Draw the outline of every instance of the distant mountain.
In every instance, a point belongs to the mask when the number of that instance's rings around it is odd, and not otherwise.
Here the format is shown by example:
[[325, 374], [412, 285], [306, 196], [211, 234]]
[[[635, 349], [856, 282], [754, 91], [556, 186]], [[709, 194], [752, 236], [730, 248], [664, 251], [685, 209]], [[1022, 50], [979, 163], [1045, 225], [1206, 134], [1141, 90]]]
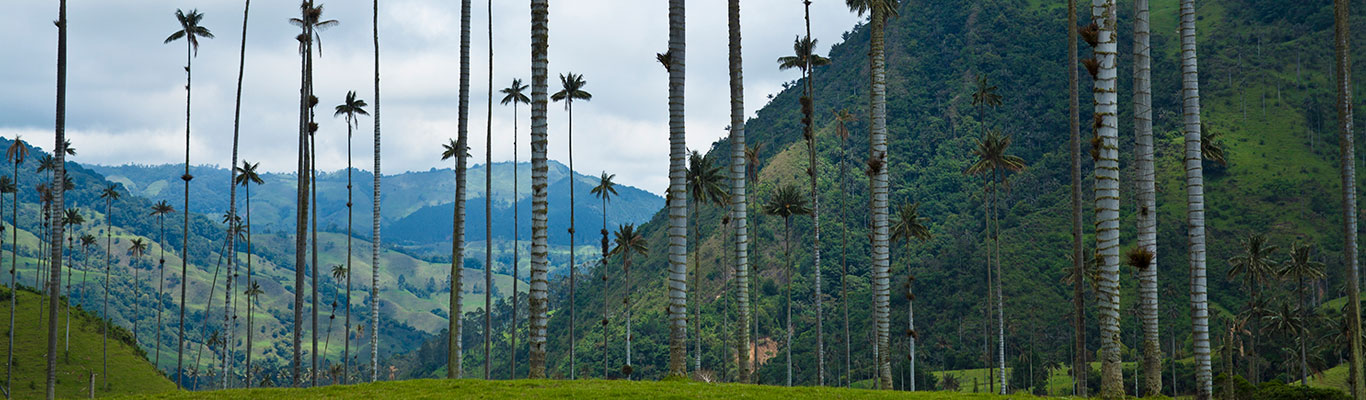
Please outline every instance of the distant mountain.
[[[383, 182], [381, 226], [387, 241], [415, 245], [449, 243], [453, 212], [454, 172], [451, 168], [384, 176]], [[292, 231], [296, 198], [296, 180], [293, 174], [269, 173], [261, 176], [267, 183], [251, 187], [253, 226], [261, 232]], [[520, 208], [522, 238], [530, 238], [530, 163], [518, 163], [518, 197], [513, 197], [513, 163], [493, 163], [493, 196], [495, 240], [512, 239], [511, 223], [514, 203]], [[178, 205], [183, 197], [179, 180], [182, 166], [125, 164], [120, 166], [89, 166], [93, 170], [122, 185], [134, 194], [155, 201], [164, 200]], [[190, 171], [196, 177], [191, 184], [192, 211], [217, 216], [227, 210], [229, 170], [199, 165]], [[346, 223], [346, 172], [342, 170], [318, 174], [319, 230], [344, 233]], [[645, 222], [664, 205], [661, 197], [631, 186], [617, 185], [619, 195], [608, 206], [608, 225]], [[599, 178], [576, 173], [577, 209], [579, 243], [596, 243], [602, 220], [602, 204], [588, 193]], [[569, 169], [560, 163], [551, 160], [549, 171], [551, 241], [567, 243], [567, 230], [555, 226], [567, 223], [568, 183]], [[474, 165], [469, 169], [467, 234], [472, 240], [484, 238], [484, 165]], [[374, 177], [369, 171], [357, 170], [353, 174], [355, 215], [352, 228], [357, 236], [368, 237], [371, 230], [369, 212], [371, 206], [370, 185]], [[239, 188], [239, 202], [245, 202], [245, 192]]]

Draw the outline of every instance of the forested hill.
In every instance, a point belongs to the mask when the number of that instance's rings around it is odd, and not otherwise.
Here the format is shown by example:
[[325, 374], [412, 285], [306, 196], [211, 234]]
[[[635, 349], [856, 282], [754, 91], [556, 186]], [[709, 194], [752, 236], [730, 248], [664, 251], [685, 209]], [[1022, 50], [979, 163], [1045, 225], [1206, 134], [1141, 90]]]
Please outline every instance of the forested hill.
[[[985, 275], [982, 179], [963, 174], [973, 161], [972, 148], [984, 125], [1014, 136], [1011, 152], [1025, 159], [1029, 168], [1013, 176], [1002, 209], [1006, 352], [1012, 366], [1037, 365], [1038, 374], [1070, 359], [1070, 287], [1061, 282], [1070, 261], [1069, 148], [1065, 1], [946, 0], [906, 3], [887, 28], [889, 163], [893, 206], [917, 202], [935, 237], [928, 241], [893, 245], [893, 286], [900, 288], [910, 266], [915, 282], [920, 371], [983, 367]], [[1331, 5], [1330, 1], [1210, 0], [1197, 3], [1203, 120], [1227, 154], [1228, 166], [1207, 163], [1206, 183], [1213, 332], [1223, 328], [1226, 315], [1243, 311], [1247, 298], [1238, 281], [1227, 279], [1228, 259], [1243, 252], [1240, 242], [1251, 233], [1265, 233], [1283, 249], [1300, 240], [1318, 245], [1314, 258], [1328, 262], [1328, 276], [1313, 301], [1338, 297], [1345, 270], [1339, 265], [1338, 192], [1330, 65]], [[843, 342], [853, 345], [853, 380], [871, 378], [869, 262], [867, 179], [862, 172], [868, 149], [868, 28], [860, 24], [829, 51], [832, 64], [814, 71], [823, 237], [824, 326], [831, 381], [843, 379]], [[1152, 0], [1153, 92], [1159, 215], [1158, 261], [1164, 345], [1174, 334], [1179, 359], [1191, 355], [1181, 140], [1176, 0]], [[635, 372], [651, 379], [664, 375], [667, 357], [665, 215], [662, 211], [643, 227], [650, 254], [633, 266], [630, 283], [622, 283], [619, 262], [613, 259], [611, 281], [580, 280], [577, 299], [579, 376], [596, 376], [602, 369], [601, 309], [608, 303], [609, 366], [616, 372], [623, 362], [621, 298], [631, 292], [635, 307]], [[747, 125], [748, 143], [761, 145], [759, 182], [749, 190], [752, 202], [765, 202], [778, 184], [793, 182], [806, 190], [806, 150], [801, 137], [797, 84], [764, 103], [762, 98], [747, 98], [749, 108], [762, 107]], [[721, 290], [729, 276], [720, 208], [705, 205], [696, 212], [701, 284], [690, 294], [689, 318], [700, 318], [701, 329], [689, 328], [689, 339], [702, 335], [703, 369], [723, 370], [723, 310], [731, 306]], [[753, 281], [760, 338], [782, 337], [781, 220], [759, 215], [751, 204], [751, 263], [760, 278]], [[796, 384], [816, 383], [811, 218], [794, 219]], [[1120, 42], [1122, 244], [1128, 249], [1135, 239], [1132, 160], [1131, 9], [1122, 6]], [[551, 374], [567, 375], [568, 320], [558, 312], [549, 324]], [[1134, 313], [1136, 278], [1124, 272], [1122, 333], [1128, 348], [1137, 347], [1140, 331]], [[1261, 380], [1281, 375], [1287, 359], [1278, 341], [1264, 340], [1248, 352], [1262, 359]], [[903, 372], [907, 296], [893, 297], [894, 371]], [[973, 108], [972, 93], [978, 76], [988, 77], [1004, 100], [1000, 108]], [[1094, 248], [1090, 157], [1083, 151], [1086, 247]], [[844, 338], [839, 294], [841, 262], [847, 258], [852, 338]], [[761, 373], [761, 382], [779, 382], [784, 373], [781, 347], [768, 347]], [[847, 125], [854, 134], [842, 147], [831, 110], [847, 109], [860, 119]], [[1267, 289], [1276, 308], [1288, 295], [1289, 285], [1273, 279]], [[1090, 121], [1090, 83], [1083, 70], [1081, 120]], [[567, 283], [555, 283], [551, 307], [563, 310]], [[1339, 347], [1317, 349], [1322, 363], [1337, 364]], [[1088, 347], [1099, 347], [1095, 316], [1088, 314]], [[729, 143], [725, 139], [711, 146], [722, 164], [729, 158]], [[1015, 372], [1013, 387], [1026, 387], [1031, 377]], [[847, 182], [841, 181], [841, 165], [848, 166]]]

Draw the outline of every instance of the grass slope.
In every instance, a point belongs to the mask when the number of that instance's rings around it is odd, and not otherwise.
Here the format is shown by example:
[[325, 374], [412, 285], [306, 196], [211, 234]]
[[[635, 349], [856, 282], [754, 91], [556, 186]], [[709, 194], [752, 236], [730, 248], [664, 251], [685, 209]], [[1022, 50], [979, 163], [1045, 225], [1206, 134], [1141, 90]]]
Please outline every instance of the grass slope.
[[[44, 395], [46, 376], [46, 315], [38, 317], [39, 294], [20, 290], [15, 324], [14, 398], [40, 398]], [[102, 371], [102, 340], [100, 320], [93, 314], [79, 308], [71, 310], [70, 360], [59, 354], [57, 398], [87, 397], [91, 373], [98, 374]], [[109, 343], [109, 390], [98, 389], [102, 378], [96, 374], [97, 396], [158, 393], [174, 390], [175, 384], [157, 372], [141, 352], [117, 337], [129, 335], [127, 331], [117, 329], [112, 331]], [[0, 316], [7, 319], [10, 311], [7, 287], [0, 287]], [[8, 357], [8, 347], [0, 343], [0, 361]], [[60, 322], [65, 330], [65, 309], [63, 305]], [[59, 342], [59, 353], [66, 343], [64, 339]], [[8, 329], [8, 323], [0, 326], [0, 330]]]
[[[344, 386], [332, 386], [310, 389], [267, 389], [164, 393], [146, 397], [164, 399], [306, 399], [366, 398], [440, 399], [455, 398], [503, 399], [551, 399], [574, 398], [611, 399], [819, 399], [905, 399], [922, 400], [993, 399], [1005, 396], [943, 392], [921, 392], [915, 393], [834, 388], [798, 387], [793, 388], [736, 384], [714, 384], [695, 382], [664, 382], [600, 380], [557, 381], [535, 380], [496, 381], [469, 380], [412, 380]], [[1010, 399], [1030, 396], [1009, 396]]]

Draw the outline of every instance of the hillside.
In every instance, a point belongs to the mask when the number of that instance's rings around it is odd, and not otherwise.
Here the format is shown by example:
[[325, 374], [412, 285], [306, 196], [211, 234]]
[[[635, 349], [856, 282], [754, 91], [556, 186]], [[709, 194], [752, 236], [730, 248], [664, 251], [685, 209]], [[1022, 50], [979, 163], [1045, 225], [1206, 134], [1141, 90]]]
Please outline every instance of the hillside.
[[[893, 245], [894, 287], [906, 281], [907, 265], [915, 276], [919, 371], [982, 368], [984, 274], [983, 195], [980, 179], [962, 174], [972, 161], [971, 148], [984, 124], [1015, 136], [1012, 152], [1028, 161], [1028, 169], [1012, 177], [1011, 191], [1004, 195], [1002, 225], [1007, 358], [1014, 369], [1070, 361], [1070, 287], [1061, 283], [1070, 253], [1065, 3], [951, 0], [907, 3], [888, 27], [890, 162], [893, 206], [917, 202], [935, 237], [928, 242]], [[1340, 259], [1337, 172], [1330, 72], [1331, 2], [1320, 0], [1295, 5], [1269, 0], [1200, 1], [1198, 32], [1205, 122], [1229, 156], [1228, 166], [1206, 163], [1211, 297], [1215, 332], [1224, 327], [1224, 315], [1242, 311], [1248, 298], [1239, 281], [1227, 279], [1228, 259], [1241, 253], [1241, 240], [1251, 233], [1265, 233], [1284, 250], [1297, 240], [1316, 244], [1316, 259], [1330, 262], [1326, 280], [1312, 283], [1322, 292], [1310, 301], [1336, 297], [1345, 272], [1330, 261]], [[850, 343], [854, 354], [870, 354], [867, 182], [861, 172], [867, 149], [867, 26], [859, 25], [829, 51], [833, 63], [816, 71], [816, 120], [822, 205], [826, 345]], [[1191, 353], [1182, 169], [1176, 0], [1152, 1], [1154, 98], [1159, 201], [1159, 277], [1164, 335], [1174, 335], [1179, 358]], [[609, 369], [616, 372], [624, 358], [620, 299], [631, 292], [635, 311], [635, 372], [648, 379], [662, 377], [667, 358], [665, 315], [665, 216], [661, 211], [642, 228], [650, 253], [633, 266], [633, 282], [586, 280], [577, 289], [578, 327], [579, 376], [599, 376], [602, 366], [602, 308], [608, 303]], [[780, 183], [805, 185], [805, 146], [799, 141], [798, 84], [769, 100], [746, 125], [750, 143], [761, 143], [759, 181], [751, 186], [751, 263], [760, 279], [753, 281], [760, 338], [782, 336], [781, 220], [753, 212]], [[723, 369], [727, 298], [723, 295], [726, 234], [719, 229], [723, 211], [707, 206], [696, 212], [701, 283], [691, 297], [690, 318], [700, 318], [704, 369]], [[816, 372], [810, 218], [795, 219], [795, 382], [813, 385]], [[1120, 12], [1120, 39], [1122, 244], [1132, 246], [1135, 231], [1132, 178], [1130, 10]], [[550, 321], [550, 375], [567, 375], [566, 283], [552, 283], [552, 308], [562, 311]], [[1289, 357], [1278, 338], [1256, 341], [1248, 356], [1259, 360], [1256, 380], [1289, 377]], [[894, 374], [905, 374], [906, 297], [896, 294], [892, 299]], [[1122, 273], [1123, 340], [1127, 350], [1138, 346], [1134, 276]], [[977, 75], [987, 74], [1005, 100], [1000, 108], [979, 110], [970, 104]], [[848, 256], [852, 338], [844, 338], [838, 294], [842, 256]], [[854, 134], [842, 150], [829, 109], [848, 109], [861, 119], [848, 125]], [[759, 357], [769, 360], [759, 372], [763, 382], [781, 382], [784, 371], [780, 345]], [[843, 382], [843, 348], [828, 348], [829, 381]], [[857, 381], [873, 373], [868, 357], [855, 357], [850, 375]], [[1277, 281], [1267, 287], [1275, 306], [1289, 298], [1289, 284]], [[1095, 316], [1087, 312], [1087, 348], [1099, 347]], [[848, 189], [842, 187], [839, 171], [844, 152], [849, 151]], [[1314, 351], [1330, 363], [1342, 358], [1339, 350], [1329, 347]], [[1012, 387], [1048, 380], [1014, 374]], [[1085, 161], [1084, 199], [1091, 198], [1090, 161]], [[725, 139], [711, 146], [714, 154], [730, 153]], [[1084, 244], [1094, 246], [1094, 235], [1088, 231]]]
[[[424, 259], [449, 261], [454, 181], [454, 171], [447, 168], [387, 175], [383, 178], [381, 224], [386, 242], [419, 247], [445, 245], [444, 250], [433, 249], [420, 253]], [[292, 173], [265, 173], [260, 176], [267, 183], [252, 187], [252, 210], [258, 230], [293, 232], [297, 183]], [[184, 197], [179, 188], [180, 165], [149, 166], [129, 164], [120, 166], [93, 166], [89, 168], [126, 187], [131, 193], [156, 201], [164, 200], [178, 205]], [[494, 163], [493, 214], [496, 221], [511, 221], [515, 204], [526, 222], [530, 220], [530, 163], [518, 163], [518, 198], [513, 198], [512, 162]], [[200, 166], [191, 168], [197, 179], [191, 182], [192, 211], [208, 215], [221, 215], [227, 208], [229, 170], [222, 168]], [[344, 233], [346, 224], [346, 170], [318, 173], [319, 230]], [[663, 206], [663, 198], [637, 188], [618, 184], [619, 195], [609, 205], [608, 226], [626, 223], [642, 223]], [[484, 238], [484, 164], [469, 167], [467, 236], [480, 239]], [[368, 171], [356, 170], [352, 177], [356, 189], [353, 195], [355, 213], [353, 228], [357, 236], [368, 237], [371, 231], [369, 213], [371, 203], [369, 186], [374, 176]], [[575, 173], [579, 223], [602, 224], [602, 205], [588, 193], [598, 182], [598, 177]], [[568, 204], [568, 168], [552, 160], [549, 175], [551, 204]], [[494, 239], [511, 240], [511, 224], [495, 224]], [[551, 221], [568, 221], [567, 207], [554, 209], [549, 217]], [[578, 241], [596, 240], [598, 232], [594, 230], [580, 230]], [[558, 228], [552, 238], [556, 243], [568, 243], [565, 231]], [[521, 225], [521, 238], [530, 238], [530, 226], [529, 222]], [[239, 202], [246, 195], [239, 187]]]
[[[101, 321], [94, 312], [79, 306], [71, 310], [69, 354], [65, 351], [67, 344], [65, 337], [66, 308], [64, 300], [59, 317], [63, 336], [59, 342], [57, 398], [83, 398], [88, 394], [91, 374], [95, 374], [96, 394], [101, 397], [113, 395], [142, 395], [174, 391], [176, 384], [157, 371], [146, 358], [146, 353], [132, 345], [132, 337], [128, 331], [116, 326], [109, 337], [109, 390], [101, 388], [103, 378], [99, 374], [103, 371], [102, 330]], [[47, 310], [39, 317], [39, 294], [21, 289], [18, 293], [15, 328], [14, 399], [42, 398], [46, 388], [46, 352]], [[0, 287], [0, 314], [8, 321], [11, 291], [6, 287]], [[0, 361], [8, 357], [7, 346], [0, 343]], [[8, 325], [3, 325], [0, 330], [8, 330]]]

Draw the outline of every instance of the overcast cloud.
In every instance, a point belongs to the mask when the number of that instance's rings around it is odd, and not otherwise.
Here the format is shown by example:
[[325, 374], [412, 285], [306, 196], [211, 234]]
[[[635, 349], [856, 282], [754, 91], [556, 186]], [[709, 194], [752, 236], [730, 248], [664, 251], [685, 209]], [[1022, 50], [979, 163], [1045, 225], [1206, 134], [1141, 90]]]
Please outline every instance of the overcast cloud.
[[[175, 8], [198, 8], [217, 39], [203, 40], [194, 64], [191, 164], [227, 165], [230, 159], [234, 98], [242, 18], [242, 1], [70, 0], [67, 134], [79, 152], [76, 161], [95, 164], [180, 163], [184, 161], [185, 42], [161, 43], [176, 28]], [[575, 107], [575, 169], [591, 175], [604, 170], [618, 175], [618, 181], [660, 194], [668, 183], [667, 75], [653, 57], [667, 48], [667, 2], [662, 0], [555, 0], [551, 1], [550, 48], [551, 91], [558, 90], [557, 74], [569, 72], [584, 74], [594, 100]], [[456, 1], [381, 0], [383, 166], [385, 174], [452, 166], [439, 160], [441, 144], [457, 135], [460, 11]], [[251, 10], [243, 97], [240, 156], [276, 173], [295, 168], [299, 66], [295, 28], [285, 22], [297, 14], [297, 3], [286, 0], [256, 0]], [[51, 148], [55, 87], [56, 1], [16, 0], [0, 17], [0, 88], [0, 137], [21, 136], [42, 148]], [[350, 89], [373, 104], [373, 63], [370, 0], [325, 1], [325, 16], [341, 24], [322, 33], [323, 56], [316, 60], [315, 71], [321, 129], [318, 135], [319, 168], [335, 171], [346, 166], [346, 125], [330, 113]], [[689, 147], [706, 149], [729, 125], [726, 10], [723, 0], [689, 0], [686, 100]], [[774, 59], [790, 53], [792, 40], [803, 28], [801, 0], [744, 0], [742, 7], [747, 112], [751, 115], [798, 72], [777, 72]], [[529, 1], [497, 0], [493, 4], [495, 46], [494, 89], [506, 88], [515, 77], [530, 81]], [[473, 5], [469, 126], [472, 163], [484, 162], [488, 82], [488, 2], [475, 0]], [[815, 0], [811, 7], [813, 32], [822, 54], [859, 20], [838, 0]], [[495, 162], [512, 160], [513, 109], [495, 104], [493, 120]], [[567, 115], [560, 104], [550, 105], [550, 158], [567, 162]], [[372, 167], [372, 120], [364, 117], [354, 139], [355, 166]], [[529, 108], [520, 108], [519, 160], [529, 160]]]

